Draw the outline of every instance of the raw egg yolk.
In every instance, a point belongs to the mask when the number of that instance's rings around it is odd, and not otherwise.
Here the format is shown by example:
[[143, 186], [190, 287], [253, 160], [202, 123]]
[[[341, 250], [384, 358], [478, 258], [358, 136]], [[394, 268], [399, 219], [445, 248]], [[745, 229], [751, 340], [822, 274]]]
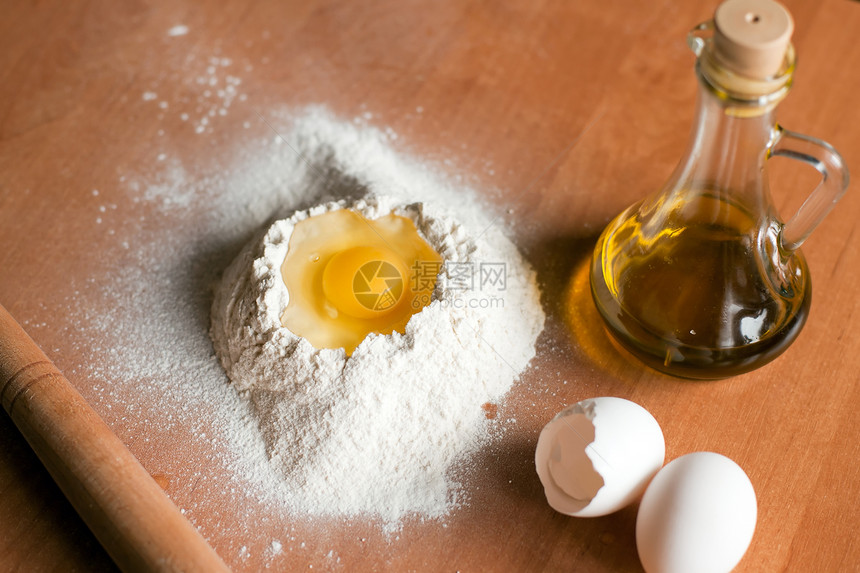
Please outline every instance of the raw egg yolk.
[[389, 249], [372, 247], [358, 246], [337, 253], [330, 258], [323, 271], [322, 286], [325, 296], [332, 305], [344, 314], [361, 319], [373, 319], [393, 310], [403, 298], [404, 281], [408, 276], [408, 270], [398, 256]]
[[410, 318], [429, 303], [442, 262], [441, 258], [420, 235], [411, 219], [392, 214], [371, 220], [349, 210], [338, 210], [311, 217], [297, 223], [290, 238], [288, 249], [281, 271], [289, 296], [288, 304], [281, 317], [281, 323], [292, 332], [307, 339], [315, 348], [344, 348], [348, 356], [370, 333], [389, 334], [395, 331], [403, 333]]

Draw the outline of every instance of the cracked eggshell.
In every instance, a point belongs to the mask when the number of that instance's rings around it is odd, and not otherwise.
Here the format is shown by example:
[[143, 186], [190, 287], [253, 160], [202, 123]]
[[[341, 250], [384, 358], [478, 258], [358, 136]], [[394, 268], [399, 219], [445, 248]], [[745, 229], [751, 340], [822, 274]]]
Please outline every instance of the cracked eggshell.
[[606, 515], [627, 506], [640, 496], [652, 478], [662, 466], [665, 458], [665, 442], [661, 428], [653, 416], [636, 403], [618, 397], [598, 397], [585, 400], [563, 410], [545, 426], [539, 437], [535, 455], [536, 469], [544, 488], [548, 504], [560, 513], [580, 517], [592, 517]]

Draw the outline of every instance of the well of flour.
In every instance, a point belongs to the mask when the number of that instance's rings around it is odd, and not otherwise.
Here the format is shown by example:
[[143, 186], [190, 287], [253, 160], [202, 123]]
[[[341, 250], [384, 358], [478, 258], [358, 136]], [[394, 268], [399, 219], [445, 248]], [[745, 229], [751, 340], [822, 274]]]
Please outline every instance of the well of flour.
[[[255, 237], [224, 273], [213, 304], [211, 334], [217, 354], [232, 383], [254, 407], [272, 465], [282, 474], [289, 505], [295, 510], [315, 515], [371, 515], [390, 523], [412, 514], [438, 518], [458, 503], [459, 492], [450, 477], [452, 467], [488, 439], [484, 405], [501, 399], [535, 354], [534, 343], [545, 322], [534, 274], [510, 241], [468, 200], [457, 206], [459, 217], [452, 216], [442, 203], [445, 195], [415, 203], [409, 192], [412, 181], [395, 177], [403, 172], [396, 155], [385, 153], [393, 168], [378, 170], [371, 178], [351, 156], [337, 157], [337, 146], [325, 149], [340, 179], [354, 180], [354, 196], [300, 211], [275, 222]], [[392, 213], [412, 219], [420, 235], [444, 260], [430, 304], [410, 319], [403, 334], [369, 335], [348, 358], [343, 349], [319, 349], [282, 326], [280, 318], [290, 297], [280, 273], [294, 225], [311, 216], [348, 208], [371, 220]], [[326, 174], [309, 169], [304, 186], [325, 186]], [[421, 173], [420, 188], [428, 189], [428, 174]]]

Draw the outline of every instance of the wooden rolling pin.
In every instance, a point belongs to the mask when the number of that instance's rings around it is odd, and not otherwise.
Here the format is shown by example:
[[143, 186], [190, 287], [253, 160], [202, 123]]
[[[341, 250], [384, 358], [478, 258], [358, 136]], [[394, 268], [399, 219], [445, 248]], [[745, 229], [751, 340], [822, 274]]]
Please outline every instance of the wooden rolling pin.
[[214, 572], [230, 571], [195, 528], [189, 523], [137, 460], [4, 308], [0, 304], [0, 402], [72, 504], [119, 567], [125, 571], [150, 571]]

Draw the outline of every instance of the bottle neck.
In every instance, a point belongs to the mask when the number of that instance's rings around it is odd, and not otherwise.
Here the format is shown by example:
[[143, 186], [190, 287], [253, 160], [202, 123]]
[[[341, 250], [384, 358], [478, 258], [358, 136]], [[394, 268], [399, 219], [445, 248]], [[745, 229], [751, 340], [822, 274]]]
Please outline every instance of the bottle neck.
[[688, 37], [688, 42], [697, 57], [696, 66], [698, 89], [696, 113], [690, 140], [684, 157], [669, 182], [669, 187], [676, 191], [687, 190], [705, 192], [723, 201], [741, 202], [752, 212], [763, 212], [762, 207], [769, 205], [765, 162], [777, 133], [774, 115], [775, 108], [791, 88], [795, 67], [794, 49], [789, 43], [782, 68], [774, 77], [752, 78], [741, 75], [725, 67], [715, 55], [713, 41], [709, 38], [713, 25], [707, 22], [695, 28]]
[[735, 101], [720, 94], [700, 75], [695, 119], [685, 161], [679, 166], [681, 170], [680, 177], [686, 187], [733, 193], [758, 192], [764, 184], [764, 165], [774, 134], [774, 105], [756, 106], [746, 102], [741, 108], [737, 106]]

